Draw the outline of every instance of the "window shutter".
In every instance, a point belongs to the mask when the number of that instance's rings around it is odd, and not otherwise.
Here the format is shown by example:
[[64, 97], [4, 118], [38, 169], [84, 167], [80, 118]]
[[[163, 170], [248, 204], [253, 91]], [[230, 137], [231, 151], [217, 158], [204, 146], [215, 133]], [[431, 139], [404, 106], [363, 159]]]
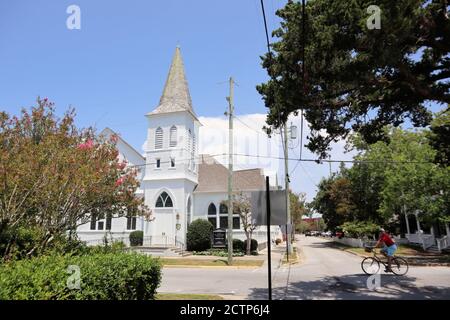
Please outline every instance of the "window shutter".
[[155, 138], [155, 149], [162, 149], [163, 147], [163, 131], [161, 127], [159, 127], [156, 129]]
[[175, 147], [177, 144], [177, 130], [176, 126], [172, 126], [170, 130], [170, 142], [169, 146], [171, 147]]
[[107, 214], [106, 221], [106, 230], [111, 230], [112, 222], [112, 216], [111, 214]]
[[90, 230], [96, 230], [96, 218], [94, 214], [91, 214]]

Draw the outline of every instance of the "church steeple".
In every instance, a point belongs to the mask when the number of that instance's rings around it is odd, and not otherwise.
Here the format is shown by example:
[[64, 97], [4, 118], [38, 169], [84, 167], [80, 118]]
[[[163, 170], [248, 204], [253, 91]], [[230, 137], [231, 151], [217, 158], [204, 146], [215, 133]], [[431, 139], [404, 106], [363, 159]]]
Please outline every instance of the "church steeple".
[[197, 118], [193, 110], [191, 97], [190, 96], [188, 85], [185, 74], [184, 66], [179, 45], [177, 46], [174, 54], [169, 72], [159, 104], [155, 110], [149, 113], [149, 115], [183, 111], [187, 111]]

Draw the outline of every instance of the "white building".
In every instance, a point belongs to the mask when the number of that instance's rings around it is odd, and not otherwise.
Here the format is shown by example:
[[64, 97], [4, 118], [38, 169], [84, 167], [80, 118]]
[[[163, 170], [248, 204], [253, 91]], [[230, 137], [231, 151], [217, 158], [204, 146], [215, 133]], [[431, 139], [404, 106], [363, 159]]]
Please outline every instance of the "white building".
[[[194, 111], [185, 75], [180, 50], [177, 46], [159, 104], [152, 112], [146, 114], [148, 125], [145, 158], [120, 137], [117, 144], [120, 160], [126, 160], [130, 166], [138, 166], [140, 185], [138, 195], [144, 197], [145, 203], [152, 210], [154, 221], [147, 221], [142, 217], [103, 218], [81, 226], [76, 230], [80, 239], [92, 243], [101, 242], [105, 235], [128, 242], [129, 232], [141, 229], [144, 233], [144, 245], [171, 245], [181, 246], [185, 244], [187, 226], [195, 219], [201, 218], [209, 220], [217, 228], [227, 228], [227, 208], [223, 201], [227, 199], [227, 169], [208, 155], [198, 155], [199, 128], [201, 125]], [[261, 169], [233, 171], [233, 190], [237, 192], [247, 192], [265, 189], [264, 175]], [[245, 239], [239, 216], [235, 215], [233, 219], [234, 238]], [[259, 243], [266, 242], [266, 230], [262, 227], [253, 234]], [[101, 134], [107, 137], [115, 133], [107, 127]], [[279, 229], [273, 231], [276, 235]]]

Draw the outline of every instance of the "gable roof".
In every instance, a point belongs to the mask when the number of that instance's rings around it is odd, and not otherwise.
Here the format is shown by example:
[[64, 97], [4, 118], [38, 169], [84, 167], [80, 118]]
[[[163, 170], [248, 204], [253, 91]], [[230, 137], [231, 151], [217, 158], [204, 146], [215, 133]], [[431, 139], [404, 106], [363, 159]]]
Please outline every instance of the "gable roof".
[[145, 157], [141, 154], [133, 147], [122, 138], [121, 138], [119, 134], [118, 134], [108, 127], [107, 127], [101, 131], [99, 135], [99, 136], [108, 137], [112, 137], [110, 136], [115, 135], [117, 136], [119, 141], [123, 143], [127, 146], [135, 153], [137, 157], [143, 161], [145, 161]]
[[159, 104], [156, 109], [146, 115], [164, 114], [166, 113], [188, 111], [196, 120], [197, 118], [193, 110], [191, 97], [189, 91], [187, 80], [185, 74], [184, 66], [180, 49], [177, 45], [172, 61], [169, 72]]
[[[194, 191], [195, 193], [204, 192], [227, 192], [228, 188], [228, 169], [209, 155], [199, 155], [200, 159], [198, 177], [198, 184]], [[233, 171], [233, 176], [232, 181], [233, 187], [233, 191], [249, 191], [264, 190], [265, 186], [265, 180], [263, 174], [262, 169], [258, 168], [256, 169], [250, 169]]]

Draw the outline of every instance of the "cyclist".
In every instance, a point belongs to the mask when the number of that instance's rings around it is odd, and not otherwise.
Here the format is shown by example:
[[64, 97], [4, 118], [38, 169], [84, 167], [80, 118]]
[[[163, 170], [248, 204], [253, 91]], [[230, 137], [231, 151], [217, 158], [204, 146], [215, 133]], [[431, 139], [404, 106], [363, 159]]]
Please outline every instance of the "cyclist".
[[380, 251], [383, 255], [387, 257], [388, 261], [388, 266], [385, 271], [386, 272], [392, 272], [391, 267], [391, 261], [394, 254], [397, 249], [397, 247], [394, 241], [389, 235], [383, 228], [380, 228], [379, 238], [375, 247], [378, 247], [382, 245], [380, 244], [384, 244], [384, 246]]

